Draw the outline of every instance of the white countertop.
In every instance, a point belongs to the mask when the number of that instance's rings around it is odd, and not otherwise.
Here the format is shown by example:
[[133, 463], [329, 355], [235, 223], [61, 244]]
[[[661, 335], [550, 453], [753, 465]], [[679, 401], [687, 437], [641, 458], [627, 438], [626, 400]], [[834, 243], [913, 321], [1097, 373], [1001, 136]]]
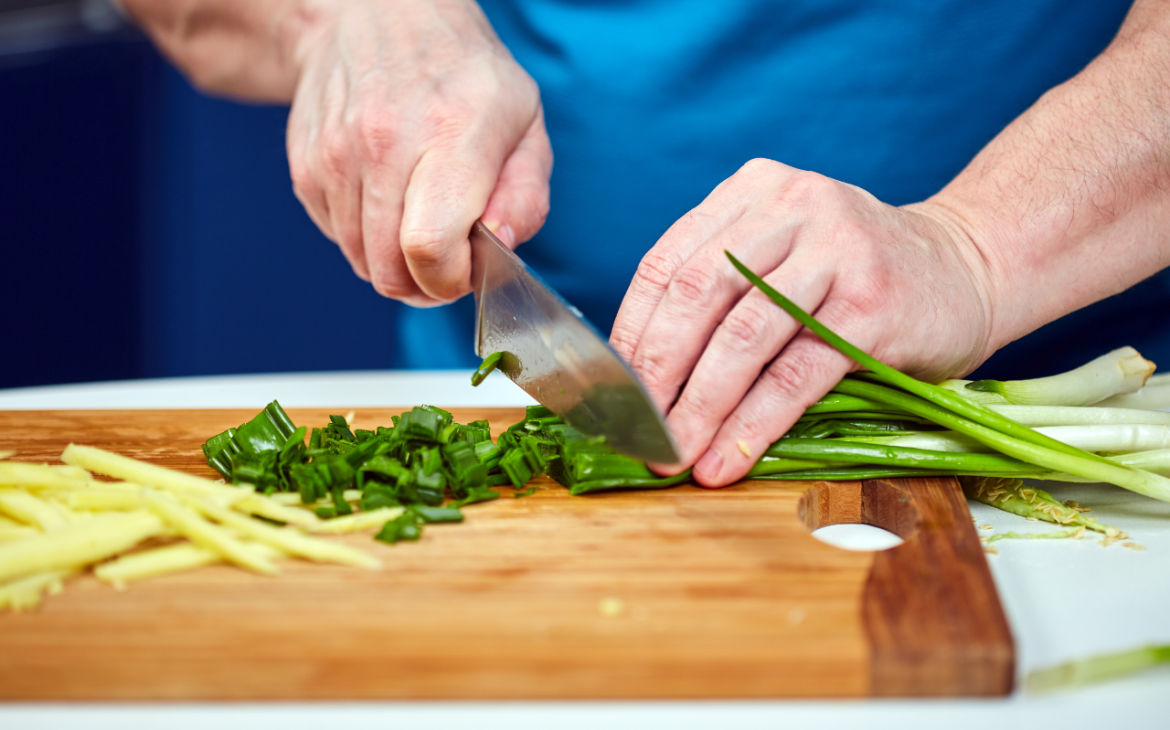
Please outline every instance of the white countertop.
[[[1170, 727], [1162, 698], [1170, 694], [1170, 667], [1070, 692], [1035, 697], [1019, 692], [1007, 699], [974, 701], [706, 702], [346, 703], [116, 704], [0, 704], [0, 728], [63, 728], [83, 725], [88, 730], [152, 728], [218, 730], [269, 725], [289, 730], [340, 725], [354, 727], [418, 725], [433, 730], [477, 725], [481, 730], [534, 728], [581, 729], [599, 726], [684, 729], [719, 727], [900, 728], [933, 725], [947, 728], [1046, 727], [1061, 723], [1104, 723], [1137, 728]], [[1127, 649], [1150, 643], [1170, 644], [1170, 506], [1106, 485], [1049, 484], [1044, 485], [1060, 499], [1076, 499], [1103, 523], [1120, 527], [1147, 550], [1138, 552], [1116, 545], [1101, 547], [1093, 536], [1080, 540], [1006, 540], [995, 543], [1001, 553], [988, 558], [1015, 636], [1021, 673], [1084, 655]], [[287, 408], [409, 406], [425, 403], [449, 406], [521, 406], [534, 401], [504, 378], [494, 375], [478, 388], [470, 387], [467, 372], [384, 371], [234, 376], [133, 381], [0, 390], [0, 409], [205, 408], [259, 408], [276, 398]], [[974, 503], [971, 508], [977, 523], [994, 525], [995, 531], [1042, 532], [1056, 529]]]

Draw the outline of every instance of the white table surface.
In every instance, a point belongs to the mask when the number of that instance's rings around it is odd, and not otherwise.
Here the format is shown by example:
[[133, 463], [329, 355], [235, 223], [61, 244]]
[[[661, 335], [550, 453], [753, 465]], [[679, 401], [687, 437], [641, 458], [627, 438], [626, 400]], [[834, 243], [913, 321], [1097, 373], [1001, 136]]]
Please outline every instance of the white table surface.
[[[151, 728], [217, 730], [273, 725], [288, 730], [303, 728], [425, 725], [430, 730], [476, 725], [482, 730], [534, 728], [583, 729], [597, 726], [684, 729], [720, 727], [899, 728], [931, 725], [949, 728], [1050, 727], [1060, 723], [1094, 723], [1141, 728], [1170, 728], [1164, 697], [1170, 697], [1170, 667], [1086, 688], [1036, 697], [1019, 691], [1008, 699], [969, 701], [904, 701], [500, 702], [250, 703], [206, 704], [0, 704], [0, 729], [84, 727], [88, 730]], [[1170, 644], [1170, 506], [1110, 486], [1047, 484], [1056, 497], [1089, 504], [1100, 521], [1126, 530], [1146, 551], [1097, 545], [1098, 540], [1007, 540], [996, 543], [1001, 553], [988, 558], [1015, 636], [1020, 674], [1082, 655], [1127, 649], [1150, 643]], [[200, 408], [259, 407], [276, 398], [286, 407], [324, 407], [353, 408], [431, 404], [451, 406], [519, 406], [534, 402], [502, 376], [493, 376], [478, 388], [470, 387], [467, 372], [382, 371], [234, 376], [132, 381], [0, 390], [0, 409]], [[976, 504], [971, 506], [976, 522], [1002, 530], [1044, 532], [1054, 528]]]

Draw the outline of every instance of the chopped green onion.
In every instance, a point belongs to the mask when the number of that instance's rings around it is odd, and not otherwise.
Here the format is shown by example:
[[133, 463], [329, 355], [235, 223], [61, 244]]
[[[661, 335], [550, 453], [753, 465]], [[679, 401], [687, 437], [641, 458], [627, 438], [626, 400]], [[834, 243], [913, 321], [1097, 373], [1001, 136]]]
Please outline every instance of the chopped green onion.
[[503, 352], [493, 352], [486, 357], [471, 377], [471, 382], [472, 386], [478, 386], [488, 375], [499, 367], [502, 358], [504, 354]]

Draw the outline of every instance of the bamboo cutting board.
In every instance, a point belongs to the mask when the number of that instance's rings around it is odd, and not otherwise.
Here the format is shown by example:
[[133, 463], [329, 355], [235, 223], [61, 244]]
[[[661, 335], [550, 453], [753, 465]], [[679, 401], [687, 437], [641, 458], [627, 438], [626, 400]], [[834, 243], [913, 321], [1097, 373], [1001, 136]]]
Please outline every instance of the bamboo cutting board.
[[[506, 487], [500, 500], [467, 507], [465, 524], [428, 526], [420, 542], [385, 546], [364, 533], [342, 539], [383, 559], [380, 573], [288, 561], [278, 579], [220, 566], [138, 582], [120, 593], [89, 576], [73, 579], [34, 614], [0, 614], [0, 698], [28, 700], [491, 698], [673, 698], [1000, 695], [1011, 691], [1014, 667], [1013, 642], [964, 499], [954, 479], [880, 480], [849, 483], [746, 482], [718, 492], [692, 487], [577, 497], [543, 477], [534, 496], [516, 500]], [[17, 459], [53, 463], [71, 440], [214, 478], [198, 450], [205, 438], [254, 416], [254, 410], [0, 412], [0, 449], [17, 449]], [[809, 530], [841, 522], [877, 524], [905, 538], [903, 545], [878, 553], [847, 552], [816, 541]], [[455, 409], [458, 421], [488, 418], [497, 432], [521, 417], [521, 409]], [[353, 420], [360, 429], [388, 423], [397, 409], [364, 409]], [[289, 410], [296, 424], [323, 424], [332, 410]]]

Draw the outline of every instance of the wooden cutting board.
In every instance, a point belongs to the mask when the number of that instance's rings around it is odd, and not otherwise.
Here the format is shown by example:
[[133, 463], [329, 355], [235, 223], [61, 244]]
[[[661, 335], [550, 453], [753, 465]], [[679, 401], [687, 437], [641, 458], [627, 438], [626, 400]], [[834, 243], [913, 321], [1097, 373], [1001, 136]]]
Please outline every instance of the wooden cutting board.
[[[468, 507], [464, 524], [428, 526], [420, 542], [387, 546], [364, 534], [342, 538], [384, 560], [380, 573], [288, 561], [280, 578], [261, 577], [221, 565], [140, 582], [120, 593], [88, 576], [74, 579], [33, 614], [0, 614], [0, 698], [30, 700], [489, 698], [672, 698], [1002, 695], [1012, 690], [1014, 662], [1013, 642], [963, 495], [954, 479], [879, 480], [849, 483], [746, 482], [720, 491], [687, 487], [576, 497], [542, 477], [533, 496], [515, 500], [509, 487], [497, 501]], [[251, 418], [253, 410], [0, 412], [0, 449], [18, 449], [17, 459], [54, 463], [68, 442], [86, 443], [213, 478], [198, 449], [206, 437]], [[874, 553], [841, 551], [810, 537], [810, 530], [840, 522], [882, 526], [906, 539], [895, 549]], [[522, 417], [520, 409], [454, 409], [459, 421], [488, 418], [497, 432]], [[384, 424], [401, 409], [357, 410], [357, 428]], [[347, 408], [289, 411], [295, 423], [314, 425]]]

